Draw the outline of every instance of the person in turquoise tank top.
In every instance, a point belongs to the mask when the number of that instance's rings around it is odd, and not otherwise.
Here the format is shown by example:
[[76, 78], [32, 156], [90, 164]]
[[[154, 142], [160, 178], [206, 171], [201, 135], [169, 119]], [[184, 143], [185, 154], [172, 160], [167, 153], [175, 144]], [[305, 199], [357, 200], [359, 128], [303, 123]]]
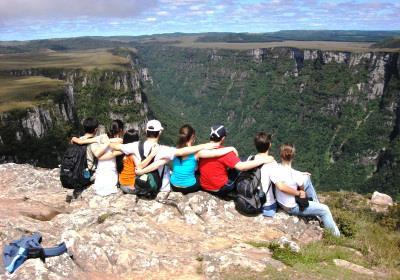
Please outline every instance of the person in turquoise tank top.
[[[198, 161], [200, 157], [203, 158], [219, 157], [231, 152], [238, 153], [234, 147], [225, 147], [211, 150], [202, 150], [196, 153], [183, 157], [175, 157], [172, 162], [173, 172], [170, 181], [172, 190], [178, 192], [185, 194], [197, 191], [201, 189], [196, 175], [196, 171], [198, 167]], [[181, 148], [191, 146], [195, 143], [195, 137], [196, 139], [195, 130], [190, 125], [186, 124], [179, 129], [179, 134], [177, 144], [177, 148]], [[166, 159], [162, 159], [155, 162], [143, 169], [136, 169], [136, 174], [139, 175], [150, 172], [165, 164], [170, 160]]]

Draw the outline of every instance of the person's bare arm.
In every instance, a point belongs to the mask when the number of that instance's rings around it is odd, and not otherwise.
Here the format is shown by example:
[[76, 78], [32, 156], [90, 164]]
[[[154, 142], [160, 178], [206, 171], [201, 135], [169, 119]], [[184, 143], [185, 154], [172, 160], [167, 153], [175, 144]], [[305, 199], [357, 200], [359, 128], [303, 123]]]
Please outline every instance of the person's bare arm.
[[252, 169], [259, 166], [263, 164], [271, 163], [271, 162], [275, 161], [273, 157], [269, 156], [268, 157], [264, 157], [257, 159], [252, 160], [243, 162], [241, 161], [236, 164], [234, 168], [240, 171], [244, 171]]
[[100, 158], [106, 151], [110, 144], [110, 139], [106, 136], [102, 139], [103, 143], [101, 144], [96, 146], [92, 151], [93, 153], [96, 158]]
[[199, 151], [196, 155], [196, 158], [208, 158], [219, 157], [224, 155], [230, 152], [234, 152], [237, 156], [238, 155], [237, 150], [233, 147], [224, 147], [224, 148], [208, 150], [203, 150]]
[[140, 175], [148, 173], [153, 171], [157, 169], [161, 166], [166, 164], [170, 160], [166, 159], [161, 159], [154, 162], [146, 167], [141, 169], [142, 168], [137, 168], [135, 171], [136, 175]]
[[206, 144], [201, 144], [193, 146], [186, 147], [180, 148], [175, 150], [175, 156], [182, 157], [182, 156], [186, 156], [190, 154], [196, 153], [201, 150], [206, 149], [214, 149], [218, 147], [220, 145], [217, 143], [204, 143]]
[[110, 145], [110, 149], [111, 147], [113, 150], [120, 151], [121, 151], [121, 148], [122, 144], [120, 143], [110, 143], [109, 147]]
[[79, 145], [84, 145], [88, 144], [97, 143], [98, 141], [99, 140], [95, 137], [83, 139], [81, 139], [77, 137], [72, 137], [71, 141], [70, 139], [71, 144], [74, 143], [78, 144]]
[[286, 185], [284, 182], [278, 182], [275, 184], [278, 189], [283, 192], [294, 196], [299, 196], [303, 198], [305, 198], [305, 194], [304, 190], [295, 190]]
[[152, 148], [150, 153], [147, 157], [147, 158], [138, 163], [137, 167], [140, 169], [142, 169], [146, 167], [152, 160], [157, 154], [160, 148], [161, 147], [157, 144], [154, 144]]
[[101, 160], [106, 160], [111, 159], [123, 154], [122, 152], [118, 151], [110, 151], [105, 153], [97, 159]]

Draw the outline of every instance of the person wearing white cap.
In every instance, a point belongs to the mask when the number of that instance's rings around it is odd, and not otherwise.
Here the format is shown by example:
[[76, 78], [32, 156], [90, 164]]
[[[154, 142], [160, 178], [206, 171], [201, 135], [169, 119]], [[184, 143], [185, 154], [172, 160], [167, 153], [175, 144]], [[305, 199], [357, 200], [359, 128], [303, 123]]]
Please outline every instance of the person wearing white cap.
[[[198, 160], [201, 158], [208, 158], [221, 156], [231, 152], [238, 153], [234, 147], [224, 147], [226, 148], [208, 150], [204, 149], [196, 153], [193, 153], [183, 157], [181, 156], [175, 156], [172, 161], [173, 171], [170, 182], [171, 182], [171, 189], [176, 192], [180, 192], [186, 194], [201, 190], [200, 184], [196, 175], [196, 171], [198, 168]], [[184, 124], [179, 130], [179, 134], [177, 144], [177, 148], [190, 147], [195, 143], [196, 137], [196, 133], [194, 128], [188, 124]], [[159, 167], [159, 166], [164, 165], [169, 162], [169, 159], [161, 159], [163, 160], [156, 161], [143, 169], [137, 169], [135, 174], [140, 175], [151, 172]]]
[[[214, 158], [201, 158], [199, 163], [200, 177], [200, 182], [202, 189], [209, 192], [220, 196], [224, 196], [234, 190], [234, 183], [228, 179], [228, 169], [235, 169], [241, 171], [249, 170], [266, 163], [269, 163], [275, 161], [272, 155], [243, 162], [240, 159], [234, 152], [231, 152], [222, 156]], [[225, 127], [222, 125], [211, 126], [210, 143], [217, 144], [221, 149], [227, 134]]]
[[[203, 149], [212, 149], [218, 146], [216, 144], [210, 143], [197, 145], [195, 146], [185, 147], [178, 149], [176, 148], [158, 144], [161, 134], [164, 129], [161, 124], [158, 120], [149, 120], [146, 125], [146, 140], [143, 144], [144, 155], [146, 156], [150, 154], [150, 151], [155, 154], [154, 161], [158, 161], [162, 159], [172, 160], [176, 156], [184, 156], [195, 153]], [[139, 150], [139, 142], [133, 142], [135, 143], [123, 144], [119, 144], [113, 143], [109, 145], [114, 149], [122, 151], [125, 154], [134, 154], [137, 158], [141, 158]], [[159, 174], [163, 176], [160, 191], [170, 191], [170, 174], [169, 169], [167, 165], [159, 165], [158, 170]], [[136, 167], [139, 169], [145, 168], [147, 164], [140, 164]], [[158, 152], [153, 152], [156, 150]]]

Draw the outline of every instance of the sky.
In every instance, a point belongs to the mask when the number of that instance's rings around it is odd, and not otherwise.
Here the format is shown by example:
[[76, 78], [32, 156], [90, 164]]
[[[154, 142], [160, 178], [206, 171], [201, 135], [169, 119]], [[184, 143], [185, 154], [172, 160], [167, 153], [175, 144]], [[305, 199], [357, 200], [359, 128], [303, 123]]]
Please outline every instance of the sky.
[[109, 0], [0, 0], [0, 40], [26, 40], [48, 38], [59, 38], [85, 36], [141, 35], [180, 32], [188, 33], [209, 32], [267, 32], [283, 30], [296, 30], [300, 29], [315, 30], [325, 29], [336, 30], [400, 30], [400, 0], [387, 1], [365, 0], [342, 1], [338, 0], [325, 1], [313, 0], [275, 0], [269, 1], [259, 0]]

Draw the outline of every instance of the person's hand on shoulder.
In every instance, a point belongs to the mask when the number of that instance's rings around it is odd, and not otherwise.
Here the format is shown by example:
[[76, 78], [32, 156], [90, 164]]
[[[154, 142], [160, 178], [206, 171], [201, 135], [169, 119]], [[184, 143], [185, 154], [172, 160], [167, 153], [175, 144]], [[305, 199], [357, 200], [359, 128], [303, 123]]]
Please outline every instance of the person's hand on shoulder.
[[140, 176], [144, 174], [143, 169], [137, 168], [135, 168], [135, 174], [139, 176]]
[[100, 136], [100, 142], [101, 144], [105, 144], [109, 145], [110, 144], [110, 140], [107, 134], [104, 134]]
[[70, 144], [78, 143], [79, 139], [78, 137], [72, 137], [70, 141]]
[[154, 156], [158, 154], [156, 153], [158, 153], [160, 149], [160, 145], [157, 143], [156, 143], [152, 146], [151, 150], [151, 154], [149, 155]]
[[232, 146], [233, 147], [228, 147], [233, 151], [231, 152], [235, 153], [236, 156], [239, 156], [238, 152], [236, 148]]
[[269, 155], [264, 155], [266, 156], [263, 156], [264, 163], [266, 164], [270, 163], [275, 162], [275, 161], [274, 157]]

